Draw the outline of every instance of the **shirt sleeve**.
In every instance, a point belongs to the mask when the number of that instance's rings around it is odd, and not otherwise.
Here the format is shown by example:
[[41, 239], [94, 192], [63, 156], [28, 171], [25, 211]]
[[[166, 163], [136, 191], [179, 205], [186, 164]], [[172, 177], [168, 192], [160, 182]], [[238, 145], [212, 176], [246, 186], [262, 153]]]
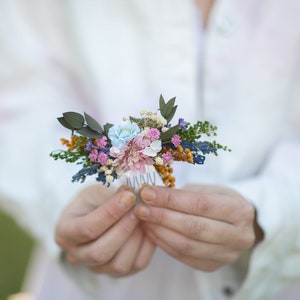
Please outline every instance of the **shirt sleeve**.
[[[71, 177], [75, 171], [70, 165], [66, 167], [63, 163], [55, 162], [49, 155], [52, 150], [62, 149], [58, 138], [63, 137], [69, 138], [69, 133], [62, 129], [56, 119], [63, 111], [81, 109], [80, 98], [73, 88], [74, 84], [66, 74], [66, 69], [62, 62], [53, 55], [55, 51], [44, 45], [23, 10], [12, 1], [2, 1], [0, 5], [0, 137], [1, 144], [0, 151], [0, 204], [3, 209], [10, 214], [35, 237], [45, 244], [51, 253], [56, 253], [58, 249], [54, 242], [54, 229], [56, 221], [64, 205], [73, 197], [80, 186], [71, 183]], [[68, 69], [68, 76], [73, 73]], [[30, 12], [38, 14], [37, 10]]]

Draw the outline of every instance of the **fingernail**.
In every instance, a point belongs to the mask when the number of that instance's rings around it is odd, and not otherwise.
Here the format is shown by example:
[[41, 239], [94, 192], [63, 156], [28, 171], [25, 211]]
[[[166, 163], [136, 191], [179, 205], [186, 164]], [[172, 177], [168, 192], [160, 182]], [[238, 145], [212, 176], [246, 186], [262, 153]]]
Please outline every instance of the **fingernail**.
[[157, 195], [156, 191], [152, 188], [147, 186], [147, 187], [144, 188], [141, 192], [142, 200], [147, 201], [152, 201], [156, 199]]
[[132, 192], [126, 191], [124, 191], [122, 196], [121, 197], [119, 201], [122, 207], [126, 209], [132, 206], [135, 202], [135, 196]]
[[147, 206], [141, 205], [140, 205], [136, 208], [135, 212], [138, 218], [143, 219], [147, 219], [150, 215], [150, 210]]

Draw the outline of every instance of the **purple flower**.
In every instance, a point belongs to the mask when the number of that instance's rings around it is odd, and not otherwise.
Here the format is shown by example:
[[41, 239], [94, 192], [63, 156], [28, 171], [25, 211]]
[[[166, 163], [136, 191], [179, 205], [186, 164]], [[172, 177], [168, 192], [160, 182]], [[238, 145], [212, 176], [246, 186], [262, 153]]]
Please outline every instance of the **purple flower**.
[[147, 135], [150, 139], [152, 141], [159, 139], [160, 135], [160, 131], [159, 130], [155, 128], [151, 128], [147, 133]]
[[89, 157], [90, 160], [94, 162], [97, 162], [98, 154], [98, 153], [97, 149], [92, 149], [88, 157]]
[[179, 126], [181, 130], [185, 131], [186, 130], [187, 130], [186, 124], [188, 123], [182, 118], [179, 118], [178, 123]]
[[97, 163], [98, 162], [103, 165], [105, 165], [103, 166], [107, 165], [108, 158], [107, 154], [106, 154], [103, 152], [102, 152], [98, 155], [97, 159]]
[[169, 161], [170, 163], [170, 161], [173, 157], [172, 158], [172, 153], [168, 151], [169, 152], [164, 153], [162, 156], [162, 157], [164, 164], [167, 164]]
[[89, 139], [87, 143], [85, 148], [84, 149], [85, 151], [89, 151], [93, 148], [93, 144], [91, 140]]
[[105, 136], [101, 137], [100, 139], [96, 139], [96, 143], [97, 147], [100, 147], [98, 148], [103, 149], [107, 144], [107, 137]]
[[175, 134], [171, 139], [171, 141], [175, 147], [178, 147], [180, 145], [181, 141], [180, 136], [177, 134]]

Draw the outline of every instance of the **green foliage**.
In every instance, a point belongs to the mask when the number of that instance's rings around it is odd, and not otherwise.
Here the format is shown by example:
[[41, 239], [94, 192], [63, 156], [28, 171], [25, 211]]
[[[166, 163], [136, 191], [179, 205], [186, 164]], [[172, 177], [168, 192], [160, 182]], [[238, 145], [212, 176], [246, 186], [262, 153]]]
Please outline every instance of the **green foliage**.
[[162, 142], [165, 143], [170, 142], [171, 139], [173, 135], [177, 133], [178, 132], [180, 128], [179, 125], [176, 125], [170, 128], [165, 132], [162, 133], [160, 137], [161, 137]]
[[170, 122], [174, 116], [177, 109], [177, 105], [174, 105], [175, 103], [176, 98], [174, 97], [172, 98], [166, 103], [162, 95], [160, 95], [159, 102], [159, 107], [161, 115], [167, 120], [167, 123], [171, 123]]
[[85, 166], [86, 162], [86, 158], [87, 157], [83, 156], [82, 152], [78, 152], [66, 150], [67, 151], [61, 150], [59, 151], [55, 151], [50, 153], [50, 156], [55, 159], [53, 160], [59, 160], [57, 159], [63, 160], [69, 163], [84, 164]]
[[186, 124], [187, 130], [179, 130], [178, 133], [180, 136], [182, 141], [188, 141], [193, 142], [200, 139], [202, 135], [210, 136], [214, 136], [218, 135], [216, 133], [217, 127], [212, 125], [207, 121], [197, 121], [196, 123], [192, 125], [189, 123]]
[[76, 112], [65, 112], [62, 117], [57, 118], [61, 125], [68, 129], [72, 130], [72, 135], [75, 131], [76, 132], [81, 135], [90, 138], [100, 138], [104, 135], [104, 131], [98, 122], [88, 114], [84, 112], [84, 116]]

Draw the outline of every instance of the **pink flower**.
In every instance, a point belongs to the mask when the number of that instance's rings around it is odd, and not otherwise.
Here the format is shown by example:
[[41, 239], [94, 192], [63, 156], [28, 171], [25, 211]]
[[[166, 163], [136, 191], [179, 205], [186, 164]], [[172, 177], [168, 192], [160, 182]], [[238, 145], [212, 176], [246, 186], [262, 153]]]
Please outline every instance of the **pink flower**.
[[152, 128], [147, 132], [147, 136], [151, 139], [149, 140], [153, 141], [159, 138], [160, 136], [160, 132], [159, 130], [155, 128]]
[[90, 156], [88, 156], [91, 161], [95, 162], [97, 161], [98, 153], [97, 149], [92, 149], [89, 155]]
[[171, 139], [171, 141], [175, 147], [178, 147], [180, 145], [181, 141], [180, 136], [177, 134], [175, 134]]
[[100, 148], [101, 149], [103, 149], [107, 144], [107, 138], [108, 137], [104, 136], [100, 138], [95, 141], [96, 142], [96, 146]]
[[101, 164], [105, 166], [106, 165], [107, 165], [108, 158], [107, 154], [106, 154], [103, 152], [102, 152], [98, 155], [97, 160], [97, 161]]
[[171, 152], [167, 152], [162, 155], [163, 163], [166, 164], [169, 162], [170, 162], [170, 161], [173, 157], [172, 158], [172, 153]]
[[137, 137], [133, 139], [126, 145], [121, 148], [119, 153], [113, 164], [119, 170], [117, 171], [122, 173], [126, 172], [131, 171], [135, 173], [146, 173], [146, 165], [152, 165], [153, 163], [152, 159], [143, 153], [144, 147], [145, 149], [145, 144], [150, 145], [145, 140], [137, 136]]

